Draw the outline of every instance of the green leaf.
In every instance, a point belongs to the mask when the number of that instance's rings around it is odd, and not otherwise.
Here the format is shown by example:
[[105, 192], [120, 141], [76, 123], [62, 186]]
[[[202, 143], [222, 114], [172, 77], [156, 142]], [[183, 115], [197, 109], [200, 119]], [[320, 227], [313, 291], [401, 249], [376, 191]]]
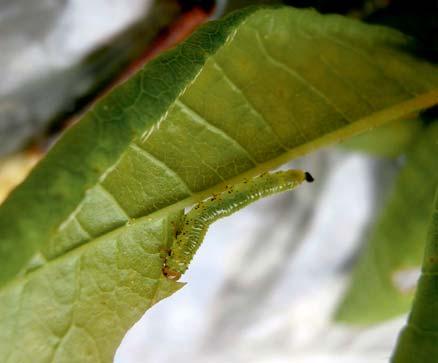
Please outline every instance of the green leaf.
[[410, 307], [415, 289], [415, 285], [420, 269], [429, 222], [429, 216], [433, 209], [432, 196], [438, 184], [438, 170], [437, 166], [438, 144], [438, 122], [434, 122], [418, 133], [417, 139], [409, 149], [406, 155], [406, 163], [397, 179], [393, 190], [376, 224], [364, 251], [361, 255], [351, 281], [350, 286], [338, 311], [336, 318], [341, 321], [358, 324], [372, 324], [405, 313]]
[[181, 287], [181, 283], [174, 282], [162, 276], [162, 265], [163, 241], [173, 241], [173, 234], [170, 219], [163, 218], [135, 223], [120, 233], [107, 234], [81, 247], [48, 262], [42, 267], [27, 274], [16, 278], [0, 291], [0, 356], [2, 362], [111, 362], [115, 350], [126, 332], [145, 310], [160, 300], [170, 295]]
[[381, 157], [395, 157], [405, 152], [418, 135], [418, 133], [422, 128], [422, 124], [421, 120], [415, 119], [400, 119], [373, 130], [354, 137], [342, 143], [342, 146], [352, 150], [362, 152]]
[[0, 360], [8, 363], [32, 362], [109, 362], [125, 331], [157, 300], [175, 291], [180, 286], [163, 280], [161, 268], [174, 223], [181, 210], [229, 184], [278, 166], [295, 157], [435, 104], [438, 100], [438, 75], [434, 67], [409, 55], [410, 39], [386, 28], [369, 26], [337, 16], [321, 16], [314, 12], [283, 8], [267, 9], [251, 8], [233, 14], [223, 20], [207, 24], [182, 45], [158, 58], [99, 102], [59, 141], [25, 181], [0, 208], [1, 245], [0, 298]]
[[[400, 334], [395, 351], [391, 360], [392, 363], [436, 363], [438, 355], [438, 189], [437, 189], [434, 206], [431, 218], [422, 270], [422, 274], [419, 280], [418, 286], [413, 305], [407, 324]], [[438, 144], [438, 137], [436, 141]]]

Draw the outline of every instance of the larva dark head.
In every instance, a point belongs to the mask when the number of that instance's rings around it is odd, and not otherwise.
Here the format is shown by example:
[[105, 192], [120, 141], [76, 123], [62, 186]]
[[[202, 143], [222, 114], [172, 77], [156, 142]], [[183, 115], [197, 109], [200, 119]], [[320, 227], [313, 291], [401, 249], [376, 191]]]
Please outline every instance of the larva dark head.
[[310, 183], [314, 181], [314, 179], [312, 175], [310, 173], [306, 172], [304, 173], [305, 179], [306, 181]]

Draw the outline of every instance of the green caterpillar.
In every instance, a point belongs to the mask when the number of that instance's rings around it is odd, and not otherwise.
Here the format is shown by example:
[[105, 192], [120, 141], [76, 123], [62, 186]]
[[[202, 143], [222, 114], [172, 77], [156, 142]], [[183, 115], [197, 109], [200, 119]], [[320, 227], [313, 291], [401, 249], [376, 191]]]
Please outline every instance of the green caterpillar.
[[182, 274], [186, 271], [194, 255], [202, 242], [210, 224], [239, 210], [251, 203], [266, 196], [292, 189], [300, 184], [304, 181], [311, 182], [314, 180], [310, 174], [301, 170], [288, 170], [269, 173], [265, 173], [251, 179], [246, 179], [242, 182], [231, 186], [226, 186], [225, 190], [218, 194], [213, 194], [210, 198], [195, 205], [182, 219], [176, 231], [176, 237], [164, 264], [163, 272], [166, 277], [173, 280], [178, 280]]

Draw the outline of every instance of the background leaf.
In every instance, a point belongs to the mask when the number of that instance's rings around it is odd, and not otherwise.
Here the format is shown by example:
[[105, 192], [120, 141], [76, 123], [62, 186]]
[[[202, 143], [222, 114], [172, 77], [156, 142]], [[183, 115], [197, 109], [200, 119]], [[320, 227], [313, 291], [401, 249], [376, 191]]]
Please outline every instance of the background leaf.
[[417, 137], [420, 137], [419, 132], [423, 127], [422, 122], [418, 119], [400, 119], [378, 128], [359, 135], [350, 139], [342, 143], [342, 146], [351, 150], [365, 152], [380, 157], [395, 157], [405, 152], [407, 149]]
[[438, 76], [433, 67], [409, 54], [410, 40], [399, 33], [379, 27], [372, 27], [335, 16], [323, 17], [312, 11], [300, 11], [289, 8], [267, 9], [252, 8], [234, 14], [221, 21], [208, 24], [182, 45], [147, 65], [144, 69], [101, 101], [76, 125], [70, 129], [0, 209], [0, 229], [2, 233], [0, 283], [4, 285], [0, 294], [2, 342], [0, 356], [5, 362], [27, 362], [31, 353], [33, 361], [72, 362], [73, 353], [79, 362], [109, 361], [122, 335], [158, 297], [167, 296], [180, 286], [162, 281], [161, 267], [172, 232], [172, 222], [181, 210], [227, 184], [256, 175], [328, 143], [337, 141], [435, 104], [438, 99]]
[[[430, 224], [423, 263], [422, 274], [420, 278], [412, 309], [407, 324], [402, 331], [399, 337], [395, 351], [393, 356], [391, 362], [396, 363], [407, 363], [414, 362], [429, 363], [436, 362], [438, 355], [438, 282], [437, 284], [438, 275], [438, 190], [437, 190]], [[436, 143], [438, 138], [435, 138]]]
[[393, 190], [376, 224], [368, 242], [360, 258], [349, 288], [337, 314], [337, 319], [351, 323], [370, 324], [402, 314], [409, 309], [415, 289], [415, 284], [418, 277], [423, 254], [430, 214], [433, 209], [433, 202], [431, 198], [438, 184], [438, 170], [436, 166], [436, 155], [438, 155], [438, 123], [434, 122], [418, 133], [416, 140], [406, 153], [406, 162], [397, 179]]

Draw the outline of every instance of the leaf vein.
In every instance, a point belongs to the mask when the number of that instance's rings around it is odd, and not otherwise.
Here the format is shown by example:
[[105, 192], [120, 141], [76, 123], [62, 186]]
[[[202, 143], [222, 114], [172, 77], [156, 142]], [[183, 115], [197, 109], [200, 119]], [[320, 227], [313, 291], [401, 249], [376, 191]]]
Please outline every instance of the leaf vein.
[[354, 121], [349, 117], [326, 95], [305, 78], [297, 71], [289, 65], [282, 62], [272, 56], [267, 50], [261, 39], [258, 31], [256, 29], [256, 38], [259, 45], [262, 51], [270, 63], [283, 71], [299, 81], [303, 84], [335, 111], [345, 120], [349, 123]]
[[363, 96], [362, 92], [358, 92], [357, 88], [353, 86], [351, 82], [350, 83], [347, 77], [342, 77], [336, 67], [332, 64], [324, 57], [321, 55], [319, 55], [321, 62], [325, 65], [327, 70], [331, 71], [334, 76], [341, 82], [344, 83], [347, 89], [357, 95], [357, 97], [361, 99], [369, 108], [370, 113], [371, 112], [375, 111], [375, 108], [367, 98]]
[[245, 102], [248, 106], [252, 113], [259, 117], [265, 125], [271, 132], [276, 139], [277, 142], [280, 147], [285, 150], [288, 150], [288, 148], [281, 140], [279, 136], [271, 124], [266, 118], [254, 105], [248, 98], [243, 89], [236, 84], [225, 71], [223, 67], [212, 57], [212, 61], [214, 62], [214, 66], [221, 72], [224, 79], [229, 84], [230, 88], [240, 94]]
[[379, 64], [374, 61], [372, 61], [370, 57], [365, 53], [356, 48], [352, 45], [335, 38], [330, 35], [326, 33], [320, 34], [325, 37], [325, 38], [333, 43], [346, 49], [353, 53], [357, 54], [360, 58], [370, 65], [381, 72], [379, 73], [392, 82], [396, 83], [402, 91], [406, 93], [411, 96], [417, 95], [405, 87], [406, 86], [397, 79], [391, 77], [386, 74], [384, 70]]
[[145, 149], [139, 145], [135, 143], [130, 143], [130, 147], [137, 152], [138, 152], [154, 163], [156, 165], [163, 169], [169, 174], [173, 176], [181, 184], [188, 194], [193, 195], [193, 191], [191, 190], [187, 184], [177, 172], [172, 169], [166, 164], [161, 160], [154, 156]]
[[88, 240], [92, 239], [92, 234], [89, 232], [87, 230], [77, 217], [77, 215], [74, 215], [72, 219], [72, 220], [76, 221], [76, 223], [79, 228], [84, 234], [85, 238]]
[[203, 116], [186, 104], [180, 100], [177, 100], [176, 103], [182, 110], [185, 113], [189, 116], [191, 120], [197, 123], [202, 125], [210, 131], [220, 136], [224, 139], [228, 141], [232, 144], [238, 149], [255, 165], [259, 164], [258, 163], [245, 147], [235, 139], [233, 138], [224, 131], [214, 125], [210, 122]]
[[128, 214], [112, 193], [102, 185], [102, 183], [95, 184], [109, 200], [113, 202], [113, 203], [119, 210], [123, 215], [125, 218], [129, 220], [130, 218], [129, 214]]

